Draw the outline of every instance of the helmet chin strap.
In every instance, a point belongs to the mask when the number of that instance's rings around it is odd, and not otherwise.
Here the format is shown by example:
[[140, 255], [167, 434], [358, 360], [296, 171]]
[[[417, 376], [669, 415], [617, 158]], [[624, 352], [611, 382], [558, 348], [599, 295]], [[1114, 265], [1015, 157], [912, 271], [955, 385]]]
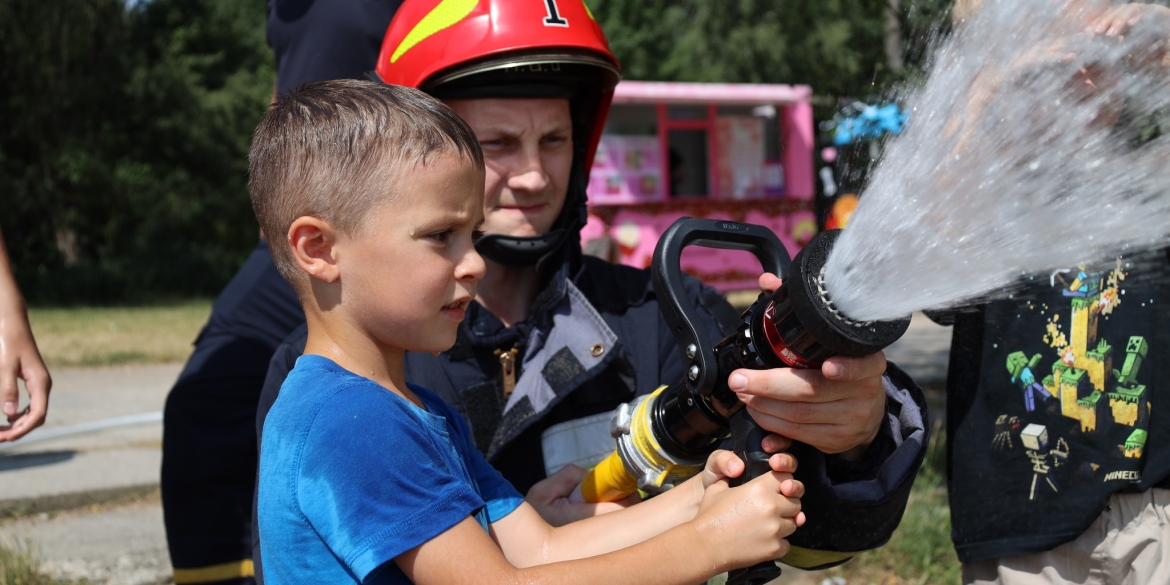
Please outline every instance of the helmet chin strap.
[[[578, 162], [571, 172], [570, 187], [565, 206], [550, 232], [536, 236], [511, 236], [500, 234], [484, 234], [475, 243], [476, 250], [483, 256], [501, 265], [513, 267], [535, 266], [544, 258], [560, 248], [571, 238], [579, 238], [581, 229], [586, 225], [588, 217], [587, 213], [584, 175]], [[575, 157], [582, 161], [584, 157]]]
[[560, 247], [565, 240], [569, 232], [564, 228], [559, 228], [538, 236], [518, 237], [495, 234], [485, 234], [478, 239], [475, 244], [476, 250], [485, 257], [501, 265], [513, 267], [535, 266], [539, 260]]

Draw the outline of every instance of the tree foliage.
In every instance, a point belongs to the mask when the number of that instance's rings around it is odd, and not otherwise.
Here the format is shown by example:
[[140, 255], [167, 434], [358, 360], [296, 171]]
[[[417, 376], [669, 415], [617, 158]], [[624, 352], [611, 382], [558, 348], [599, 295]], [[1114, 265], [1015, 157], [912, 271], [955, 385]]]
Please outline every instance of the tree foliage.
[[809, 84], [820, 95], [862, 95], [897, 76], [885, 63], [883, 24], [885, 0], [590, 0], [589, 4], [622, 64], [625, 78], [642, 80]]
[[0, 0], [0, 76], [7, 90], [2, 98], [6, 121], [0, 127], [0, 221], [20, 283], [31, 302], [126, 302], [158, 297], [214, 294], [231, 275], [258, 237], [246, 190], [246, 154], [251, 131], [261, 116], [273, 88], [272, 56], [264, 41], [264, 0], [153, 0], [128, 7], [123, 0], [76, 0], [55, 3], [36, 0]]
[[[0, 98], [0, 222], [22, 287], [31, 302], [134, 302], [152, 298], [214, 294], [228, 281], [259, 234], [247, 200], [246, 157], [249, 138], [271, 95], [274, 77], [271, 53], [265, 42], [265, 1], [257, 0], [0, 0], [0, 77], [6, 90]], [[811, 85], [818, 96], [870, 97], [910, 75], [924, 59], [927, 35], [946, 14], [951, 0], [586, 0], [622, 63], [626, 79], [682, 81], [791, 83]], [[886, 16], [890, 7], [901, 25], [908, 72], [892, 71], [885, 54]], [[832, 104], [817, 111], [831, 116]]]

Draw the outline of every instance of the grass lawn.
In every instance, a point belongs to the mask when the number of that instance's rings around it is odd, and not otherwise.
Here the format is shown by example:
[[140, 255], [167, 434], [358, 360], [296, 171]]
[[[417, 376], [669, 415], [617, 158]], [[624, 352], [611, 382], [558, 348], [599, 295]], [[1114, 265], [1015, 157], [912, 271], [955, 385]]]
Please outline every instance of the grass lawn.
[[72, 366], [101, 366], [110, 365], [182, 362], [191, 354], [193, 341], [210, 313], [211, 300], [201, 300], [176, 304], [141, 307], [61, 308], [32, 308], [29, 312], [34, 335], [41, 352], [49, 367]]

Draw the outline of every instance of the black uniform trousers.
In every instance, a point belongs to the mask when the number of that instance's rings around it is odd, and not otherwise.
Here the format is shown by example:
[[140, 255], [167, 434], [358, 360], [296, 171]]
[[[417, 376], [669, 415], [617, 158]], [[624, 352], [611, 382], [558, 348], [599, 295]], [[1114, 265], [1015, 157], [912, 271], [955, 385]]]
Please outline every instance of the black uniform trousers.
[[305, 320], [301, 306], [290, 286], [278, 273], [263, 241], [216, 300], [208, 322], [196, 340], [194, 352], [168, 396], [164, 411], [163, 455], [161, 488], [167, 537], [176, 583], [253, 583], [251, 520], [257, 456], [255, 424], [257, 403], [271, 357], [280, 341]]

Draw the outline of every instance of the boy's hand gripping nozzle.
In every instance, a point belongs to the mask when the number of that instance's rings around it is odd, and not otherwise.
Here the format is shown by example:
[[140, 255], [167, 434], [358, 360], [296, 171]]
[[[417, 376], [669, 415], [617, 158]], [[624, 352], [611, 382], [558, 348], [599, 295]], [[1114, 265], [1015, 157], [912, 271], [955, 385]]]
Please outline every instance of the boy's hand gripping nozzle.
[[[701, 471], [707, 457], [731, 433], [734, 451], [745, 462], [746, 471], [732, 482], [735, 486], [770, 471], [767, 455], [760, 443], [767, 433], [754, 423], [726, 381], [735, 369], [819, 368], [825, 359], [835, 355], [864, 356], [877, 352], [896, 340], [908, 329], [909, 317], [894, 321], [860, 322], [848, 319], [834, 307], [824, 287], [824, 265], [839, 231], [820, 232], [793, 260], [794, 272], [785, 248], [773, 232], [761, 226], [728, 221], [682, 217], [666, 230], [656, 246], [652, 262], [652, 275], [661, 311], [686, 359], [686, 379], [661, 388], [634, 405], [622, 405], [615, 411], [609, 428], [617, 443], [617, 450], [588, 474], [572, 499], [589, 502], [618, 501], [637, 489], [656, 494]], [[783, 278], [783, 285], [771, 294], [763, 293], [743, 314], [736, 332], [712, 346], [684, 290], [679, 260], [683, 248], [689, 245], [748, 251], [759, 259], [764, 270]], [[731, 572], [727, 585], [758, 585], [774, 579], [781, 572], [773, 562]]]

